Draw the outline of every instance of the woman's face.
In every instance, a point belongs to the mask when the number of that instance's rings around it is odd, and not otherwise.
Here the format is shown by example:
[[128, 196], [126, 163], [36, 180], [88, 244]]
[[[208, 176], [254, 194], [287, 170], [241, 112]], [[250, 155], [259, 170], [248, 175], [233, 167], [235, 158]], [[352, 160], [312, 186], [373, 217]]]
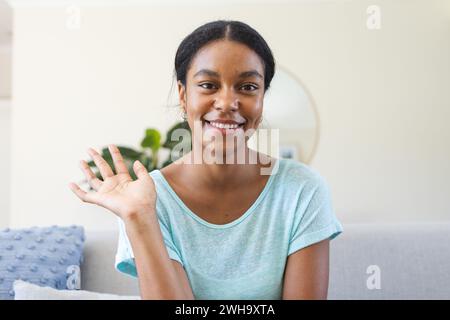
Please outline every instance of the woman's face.
[[[217, 40], [201, 48], [194, 57], [186, 76], [186, 88], [178, 80], [178, 87], [181, 106], [187, 113], [187, 119], [194, 136], [192, 141], [199, 147], [217, 150], [217, 148], [221, 148], [223, 153], [235, 152], [245, 146], [248, 139], [257, 128], [262, 118], [264, 91], [264, 64], [258, 55], [248, 47], [237, 42], [226, 40]], [[234, 122], [234, 127], [222, 128], [216, 128], [218, 122], [228, 121]], [[238, 136], [237, 143], [233, 136]]]

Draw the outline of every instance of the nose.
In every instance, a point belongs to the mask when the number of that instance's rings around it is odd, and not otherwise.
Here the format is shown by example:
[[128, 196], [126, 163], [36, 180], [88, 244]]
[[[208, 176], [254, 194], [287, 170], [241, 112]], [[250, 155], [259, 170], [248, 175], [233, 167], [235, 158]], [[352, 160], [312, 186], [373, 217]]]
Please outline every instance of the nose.
[[217, 97], [214, 102], [214, 108], [218, 110], [220, 110], [225, 113], [229, 111], [235, 111], [238, 109], [239, 105], [239, 101], [232, 91], [233, 90], [226, 89], [222, 90], [221, 91]]

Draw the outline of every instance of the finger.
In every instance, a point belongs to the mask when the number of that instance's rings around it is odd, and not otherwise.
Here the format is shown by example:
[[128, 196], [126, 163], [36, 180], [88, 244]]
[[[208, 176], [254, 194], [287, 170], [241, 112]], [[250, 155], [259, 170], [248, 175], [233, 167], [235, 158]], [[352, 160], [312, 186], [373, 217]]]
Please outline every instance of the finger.
[[76, 184], [72, 182], [69, 184], [70, 189], [84, 202], [95, 204], [97, 203], [95, 193], [91, 192], [86, 192], [83, 190]]
[[129, 172], [127, 167], [124, 161], [119, 149], [114, 145], [112, 144], [108, 146], [108, 148], [111, 154], [114, 164], [117, 174], [125, 174], [129, 175]]
[[103, 179], [104, 180], [109, 177], [115, 176], [110, 166], [109, 165], [97, 151], [89, 147], [88, 152], [88, 153], [92, 158], [94, 162], [99, 170]]
[[133, 169], [138, 179], [147, 179], [149, 178], [149, 174], [146, 167], [138, 160], [136, 160], [133, 164]]
[[102, 185], [102, 181], [99, 179], [97, 177], [92, 171], [86, 161], [82, 160], [81, 160], [79, 164], [79, 165], [85, 176], [89, 185], [95, 190], [97, 191], [101, 186]]

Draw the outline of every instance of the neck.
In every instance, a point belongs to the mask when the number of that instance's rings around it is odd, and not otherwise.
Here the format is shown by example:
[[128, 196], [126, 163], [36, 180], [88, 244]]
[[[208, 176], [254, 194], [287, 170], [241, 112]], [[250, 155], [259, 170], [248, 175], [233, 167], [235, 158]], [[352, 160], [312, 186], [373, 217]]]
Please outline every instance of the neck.
[[195, 161], [195, 150], [191, 151], [180, 159], [188, 170], [182, 170], [187, 180], [192, 182], [192, 187], [200, 187], [223, 192], [223, 191], [232, 190], [253, 183], [256, 179], [260, 180], [260, 168], [272, 165], [265, 162], [271, 159], [266, 157], [261, 160], [261, 154], [245, 146], [245, 159], [244, 163], [238, 163], [235, 156], [233, 163], [227, 164], [225, 160], [220, 163], [206, 163], [204, 159]]

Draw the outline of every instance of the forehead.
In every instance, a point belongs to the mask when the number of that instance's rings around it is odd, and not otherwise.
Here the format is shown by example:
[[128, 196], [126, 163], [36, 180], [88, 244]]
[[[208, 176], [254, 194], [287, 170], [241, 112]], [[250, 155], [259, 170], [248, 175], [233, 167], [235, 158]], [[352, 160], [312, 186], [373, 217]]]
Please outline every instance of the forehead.
[[188, 76], [191, 77], [201, 69], [207, 69], [215, 71], [224, 76], [234, 76], [249, 70], [256, 70], [263, 76], [264, 68], [263, 62], [259, 56], [251, 49], [245, 45], [234, 41], [224, 40], [219, 40], [210, 43], [200, 49], [193, 58], [190, 68], [188, 72]]

